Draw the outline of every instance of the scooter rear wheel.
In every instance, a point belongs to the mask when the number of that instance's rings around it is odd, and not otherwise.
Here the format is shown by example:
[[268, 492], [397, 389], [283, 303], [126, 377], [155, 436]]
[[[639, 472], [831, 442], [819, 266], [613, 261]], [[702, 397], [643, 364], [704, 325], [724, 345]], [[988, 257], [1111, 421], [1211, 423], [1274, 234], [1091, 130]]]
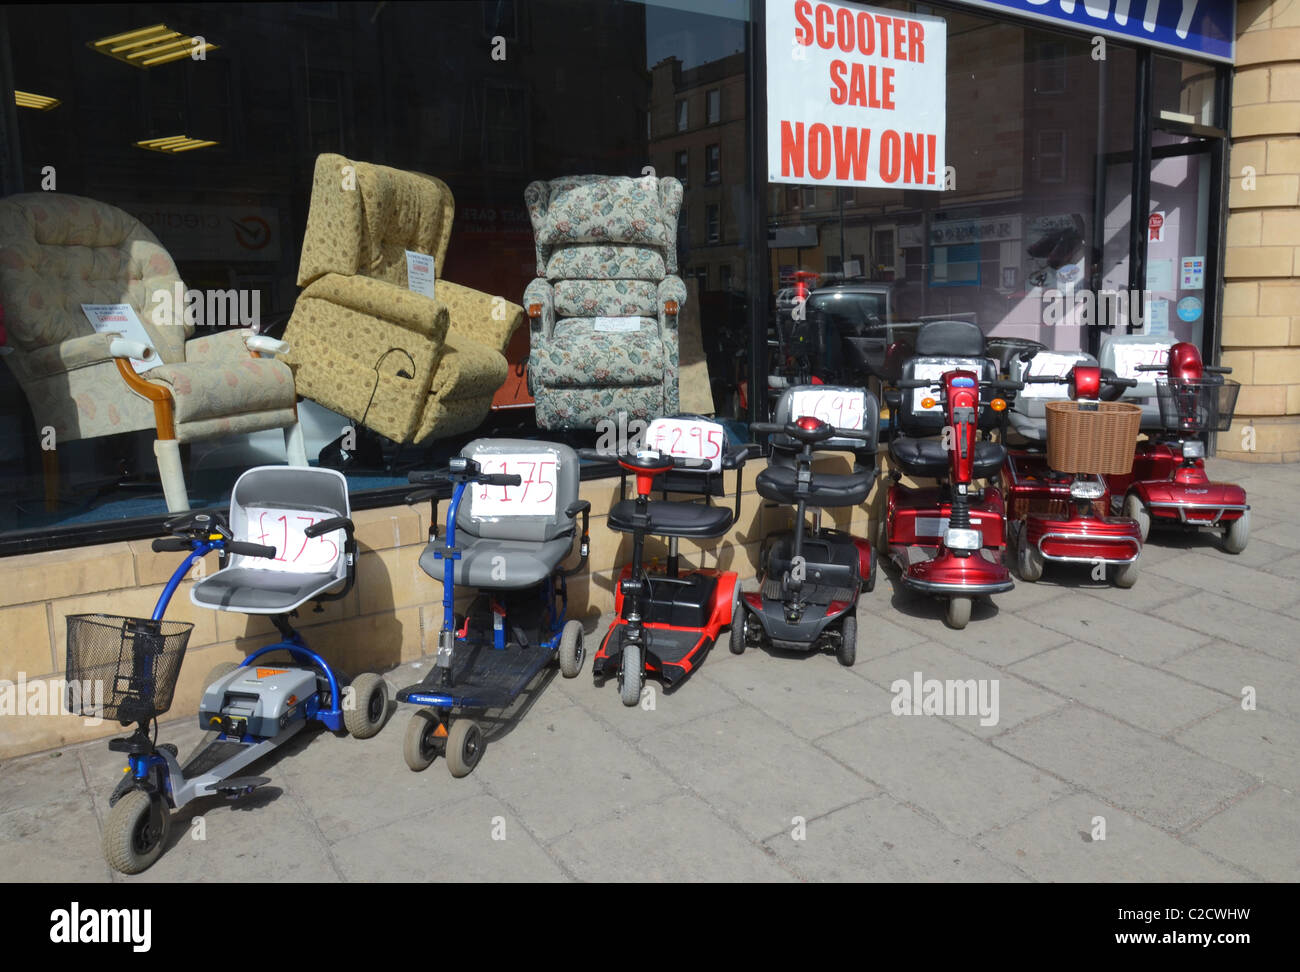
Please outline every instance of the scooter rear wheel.
[[735, 585], [733, 595], [732, 614], [730, 622], [729, 643], [729, 649], [732, 654], [740, 655], [744, 653], [746, 646], [746, 632], [747, 612], [741, 600], [741, 586], [738, 578]]
[[623, 650], [618, 682], [621, 700], [625, 706], [631, 707], [639, 704], [644, 678], [644, 665], [641, 643], [634, 641], [624, 641]]
[[449, 728], [445, 754], [448, 768], [454, 778], [463, 778], [471, 773], [481, 758], [485, 742], [481, 728], [475, 720], [463, 718], [452, 722]]
[[1248, 543], [1250, 532], [1250, 513], [1247, 509], [1241, 513], [1240, 517], [1228, 523], [1224, 529], [1223, 538], [1223, 548], [1227, 553], [1238, 554], [1245, 550]]
[[972, 610], [972, 597], [957, 595], [948, 599], [946, 615], [946, 622], [949, 627], [958, 630], [964, 629], [969, 622]]
[[1030, 542], [1026, 534], [1026, 529], [1023, 525], [1017, 532], [1016, 557], [1016, 570], [1021, 579], [1030, 583], [1035, 582], [1041, 578], [1044, 570], [1044, 558], [1036, 545]]
[[566, 678], [574, 678], [580, 673], [585, 659], [585, 633], [581, 622], [576, 619], [571, 619], [563, 626], [558, 652], [558, 657], [561, 674]]
[[102, 837], [102, 848], [106, 862], [120, 873], [135, 874], [143, 872], [156, 861], [164, 849], [170, 825], [170, 814], [166, 806], [162, 806], [162, 826], [156, 831], [151, 825], [152, 802], [163, 798], [138, 789], [126, 793], [111, 809], [106, 820]]
[[836, 649], [836, 658], [843, 667], [852, 667], [856, 659], [857, 627], [857, 604], [854, 608], [843, 617], [840, 629], [840, 639]]
[[1116, 587], [1127, 589], [1134, 586], [1138, 578], [1140, 561], [1136, 560], [1118, 567], [1113, 571], [1112, 580]]
[[1150, 531], [1151, 521], [1151, 514], [1146, 505], [1136, 493], [1129, 493], [1124, 500], [1123, 515], [1137, 522], [1139, 526], [1142, 543], [1146, 542]]
[[426, 708], [415, 711], [409, 722], [404, 737], [403, 755], [408, 768], [416, 772], [422, 771], [432, 764], [443, 748], [442, 738], [436, 734], [440, 724], [436, 714], [432, 709]]
[[355, 739], [366, 739], [377, 735], [384, 725], [388, 710], [388, 694], [387, 685], [383, 677], [375, 673], [364, 673], [354, 678], [350, 686], [350, 699], [352, 707], [343, 709], [344, 725], [349, 734]]

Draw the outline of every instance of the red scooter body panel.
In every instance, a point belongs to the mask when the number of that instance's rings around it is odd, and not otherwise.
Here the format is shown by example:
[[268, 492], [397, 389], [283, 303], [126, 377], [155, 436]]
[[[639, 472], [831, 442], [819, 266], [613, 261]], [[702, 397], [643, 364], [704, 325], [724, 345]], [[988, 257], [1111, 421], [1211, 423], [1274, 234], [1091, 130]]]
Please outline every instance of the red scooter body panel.
[[[939, 547], [951, 513], [951, 503], [945, 500], [943, 491], [935, 487], [909, 489], [897, 484], [890, 487], [887, 510], [891, 521], [890, 545]], [[1005, 545], [1004, 510], [1001, 494], [996, 488], [985, 488], [982, 500], [970, 499], [971, 526], [981, 531], [983, 547], [999, 549]]]
[[953, 594], [974, 593], [983, 593], [982, 589], [995, 589], [1009, 590], [1013, 585], [1009, 570], [999, 561], [995, 562], [982, 555], [982, 551], [973, 551], [967, 556], [959, 556], [957, 552], [944, 548], [935, 558], [918, 562], [908, 567], [904, 573], [904, 579], [913, 586], [931, 593], [945, 592]]
[[1141, 550], [1141, 530], [1136, 521], [1125, 517], [1074, 516], [1060, 519], [1031, 514], [1025, 521], [1025, 533], [1022, 540], [1038, 547], [1046, 560], [1102, 561], [1108, 563], [1126, 563], [1136, 559]]

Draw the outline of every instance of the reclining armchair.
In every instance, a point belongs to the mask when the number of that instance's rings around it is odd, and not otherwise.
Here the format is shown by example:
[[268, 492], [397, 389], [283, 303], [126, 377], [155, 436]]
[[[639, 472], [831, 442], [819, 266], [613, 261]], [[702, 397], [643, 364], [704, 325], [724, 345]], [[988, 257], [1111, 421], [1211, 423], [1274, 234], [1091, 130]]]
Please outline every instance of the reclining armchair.
[[[0, 201], [0, 302], [5, 306], [10, 354], [4, 358], [27, 396], [38, 430], [52, 429], [57, 443], [155, 428], [154, 451], [169, 512], [190, 509], [179, 447], [185, 442], [282, 427], [290, 465], [307, 465], [290, 368], [270, 355], [288, 346], [244, 327], [194, 339], [194, 325], [185, 323], [185, 304], [174, 297], [186, 291], [171, 256], [138, 220], [113, 206], [79, 196], [43, 192], [14, 195]], [[130, 304], [143, 326], [149, 344], [93, 329], [81, 304]], [[137, 374], [130, 359], [157, 365]]]
[[[317, 158], [311, 203], [297, 281], [302, 288], [284, 335], [291, 348], [285, 359], [294, 372], [298, 393], [398, 443], [420, 442], [473, 430], [486, 418], [494, 394], [507, 377], [506, 345], [524, 317], [522, 307], [440, 278], [456, 206], [447, 185], [433, 176], [350, 160], [335, 154], [323, 154]], [[407, 250], [432, 257], [435, 269], [434, 298], [409, 290]]]
[[537, 424], [542, 428], [591, 428], [623, 411], [630, 418], [651, 419], [679, 412], [679, 353], [678, 316], [686, 300], [686, 288], [677, 273], [677, 224], [683, 193], [679, 180], [585, 175], [529, 184], [525, 197], [535, 235], [538, 277], [525, 289], [524, 300], [530, 320], [529, 386], [536, 401]]

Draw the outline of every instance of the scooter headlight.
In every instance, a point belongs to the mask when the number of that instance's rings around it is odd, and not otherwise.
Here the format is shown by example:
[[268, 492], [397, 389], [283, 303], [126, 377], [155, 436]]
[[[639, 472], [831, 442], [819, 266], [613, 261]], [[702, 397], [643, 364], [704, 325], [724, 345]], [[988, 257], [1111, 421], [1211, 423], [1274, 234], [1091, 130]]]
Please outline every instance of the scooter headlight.
[[1187, 441], [1182, 443], [1182, 454], [1185, 459], [1196, 459], [1205, 457], [1205, 443], [1197, 440]]
[[1096, 500], [1102, 498], [1106, 491], [1105, 486], [1100, 482], [1086, 480], [1080, 481], [1076, 480], [1070, 484], [1070, 493], [1072, 498], [1078, 500]]
[[982, 545], [982, 536], [981, 531], [974, 529], [950, 528], [945, 531], [944, 545], [950, 549], [963, 550], [979, 550]]

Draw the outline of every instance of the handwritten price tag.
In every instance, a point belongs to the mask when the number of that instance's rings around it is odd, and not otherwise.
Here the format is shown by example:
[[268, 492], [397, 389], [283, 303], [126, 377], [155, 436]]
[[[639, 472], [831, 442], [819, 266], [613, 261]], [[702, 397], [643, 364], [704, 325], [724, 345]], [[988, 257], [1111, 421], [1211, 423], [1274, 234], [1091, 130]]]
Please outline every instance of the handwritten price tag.
[[271, 570], [285, 572], [319, 573], [332, 571], [345, 541], [344, 531], [339, 529], [315, 538], [306, 538], [305, 529], [331, 516], [324, 513], [315, 514], [302, 511], [255, 507], [248, 507], [247, 512], [247, 533], [244, 539], [248, 542], [276, 547], [277, 554], [274, 559], [239, 555], [238, 562], [239, 567]]
[[1143, 383], [1152, 383], [1158, 378], [1165, 377], [1166, 372], [1140, 372], [1136, 370], [1141, 364], [1166, 366], [1170, 344], [1143, 344], [1115, 344], [1114, 349], [1115, 371], [1118, 377], [1136, 379]]
[[1063, 353], [1040, 352], [1028, 364], [1024, 377], [1041, 377], [1048, 376], [1059, 377], [1063, 379], [1062, 383], [1044, 384], [1028, 384], [1016, 394], [1025, 398], [1060, 399], [1068, 398], [1068, 386], [1066, 382], [1075, 365], [1088, 360], [1087, 355]]
[[721, 470], [721, 460], [725, 442], [725, 433], [722, 427], [715, 423], [696, 419], [671, 419], [662, 418], [653, 420], [645, 434], [646, 447], [677, 458], [708, 460], [711, 464], [710, 471], [715, 472]]
[[483, 519], [507, 516], [554, 516], [557, 507], [558, 467], [558, 454], [548, 451], [530, 454], [480, 454], [475, 456], [484, 474], [513, 474], [522, 477], [519, 486], [495, 486], [473, 483], [468, 489], [472, 490], [471, 513], [474, 518]]
[[[978, 368], [968, 369], [966, 365], [957, 363], [927, 362], [920, 362], [914, 366], [913, 377], [918, 380], [931, 380], [938, 384], [943, 375], [949, 371], [966, 369], [978, 372]], [[913, 388], [912, 408], [913, 412], [941, 411], [940, 394], [930, 388]], [[927, 409], [922, 403], [925, 398], [933, 398], [935, 403]]]
[[803, 389], [793, 393], [791, 403], [791, 419], [796, 420], [801, 417], [812, 416], [839, 429], [859, 431], [864, 427], [865, 401], [862, 391], [848, 391], [840, 389]]

